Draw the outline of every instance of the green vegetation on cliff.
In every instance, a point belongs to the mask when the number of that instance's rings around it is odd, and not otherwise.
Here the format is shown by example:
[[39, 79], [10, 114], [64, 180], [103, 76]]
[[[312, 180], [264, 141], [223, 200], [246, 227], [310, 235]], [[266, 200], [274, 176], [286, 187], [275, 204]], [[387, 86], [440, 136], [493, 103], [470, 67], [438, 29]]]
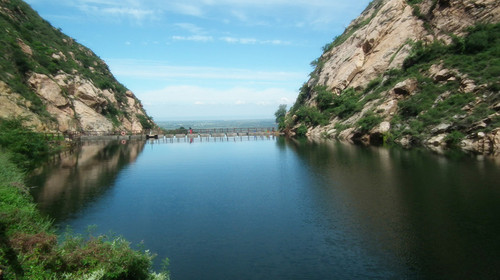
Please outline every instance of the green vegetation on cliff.
[[[427, 44], [420, 41], [411, 43], [413, 46], [410, 54], [405, 60], [401, 69], [389, 69], [381, 76], [367, 84], [364, 89], [348, 88], [338, 94], [334, 94], [324, 86], [316, 86], [312, 88], [306, 84], [302, 87], [296, 102], [287, 116], [288, 129], [296, 128], [296, 134], [304, 133], [304, 124], [308, 126], [326, 125], [335, 119], [337, 134], [349, 127], [362, 134], [367, 133], [385, 119], [383, 115], [373, 109], [381, 104], [399, 82], [416, 80], [416, 90], [411, 94], [401, 94], [398, 109], [391, 118], [391, 130], [384, 136], [384, 140], [391, 141], [399, 140], [403, 137], [410, 136], [413, 142], [418, 143], [431, 135], [433, 128], [440, 124], [447, 124], [446, 130], [449, 134], [445, 140], [451, 146], [456, 145], [465, 135], [480, 132], [488, 132], [500, 127], [500, 118], [495, 112], [499, 109], [500, 95], [500, 24], [481, 24], [469, 29], [467, 35], [463, 37], [453, 36], [453, 42], [447, 45], [439, 41]], [[449, 76], [438, 81], [431, 71], [431, 66], [438, 66], [447, 71]], [[361, 118], [354, 122], [348, 122], [349, 118], [365, 109], [368, 104], [370, 109], [362, 114]], [[466, 84], [472, 85], [474, 90], [463, 90]], [[311, 100], [315, 102], [315, 106], [307, 105]]]
[[[500, 118], [492, 116], [495, 112], [494, 107], [500, 100], [499, 92], [500, 88], [500, 30], [500, 24], [492, 24], [488, 25], [479, 25], [469, 30], [469, 34], [462, 38], [456, 37], [451, 45], [445, 45], [439, 42], [426, 45], [419, 41], [414, 45], [411, 55], [404, 61], [402, 71], [396, 71], [398, 80], [403, 80], [409, 78], [417, 79], [418, 83], [417, 93], [400, 102], [397, 116], [392, 121], [395, 128], [391, 131], [396, 139], [402, 135], [411, 135], [417, 141], [427, 134], [431, 128], [441, 123], [451, 124], [451, 131], [456, 142], [458, 135], [477, 132], [488, 132], [495, 128], [500, 127]], [[427, 75], [431, 66], [441, 64], [446, 69], [452, 69], [473, 82], [477, 86], [479, 91], [475, 92], [464, 91], [460, 89], [463, 85], [465, 78], [451, 79], [437, 83]], [[486, 120], [486, 126], [479, 126], [475, 124]]]
[[[128, 103], [126, 94], [127, 89], [115, 79], [105, 62], [97, 56], [89, 49], [64, 34], [42, 18], [27, 4], [21, 0], [6, 0], [0, 2], [0, 81], [4, 82], [15, 92], [20, 94], [29, 101], [28, 108], [33, 112], [41, 116], [46, 120], [51, 120], [51, 116], [47, 112], [43, 102], [28, 84], [28, 80], [31, 74], [36, 73], [56, 76], [57, 73], [77, 74], [92, 82], [99, 89], [112, 91], [117, 102], [117, 106], [108, 100], [107, 108], [103, 109], [102, 114], [112, 121], [115, 125], [119, 124], [120, 117], [129, 117], [125, 109]], [[151, 118], [146, 116], [147, 122], [151, 124]]]
[[6, 119], [0, 118], [0, 146], [10, 151], [10, 158], [21, 168], [25, 170], [34, 168], [37, 163], [46, 159], [52, 151], [57, 148], [51, 146], [45, 139], [44, 135], [34, 132], [23, 125], [24, 120], [20, 118]]

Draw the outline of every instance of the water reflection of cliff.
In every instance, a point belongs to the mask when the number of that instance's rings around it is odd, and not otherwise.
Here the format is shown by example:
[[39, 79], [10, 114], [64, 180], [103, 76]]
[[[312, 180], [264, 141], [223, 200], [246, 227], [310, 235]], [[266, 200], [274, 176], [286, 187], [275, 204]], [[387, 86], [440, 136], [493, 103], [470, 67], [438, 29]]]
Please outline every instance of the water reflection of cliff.
[[[499, 276], [500, 232], [500, 190], [497, 185], [500, 180], [499, 165], [494, 161], [486, 160], [480, 161], [465, 156], [458, 160], [433, 155], [425, 151], [361, 147], [334, 142], [312, 143], [303, 143], [296, 141], [287, 141], [286, 145], [293, 150], [306, 165], [310, 167], [317, 183], [311, 186], [326, 216], [333, 216], [340, 211], [348, 213], [354, 218], [352, 227], [354, 231], [365, 236], [374, 251], [386, 252], [396, 258], [411, 271], [421, 276], [434, 278], [467, 279], [492, 279]], [[337, 205], [340, 200], [344, 205]]]
[[40, 210], [58, 222], [63, 220], [78, 212], [89, 203], [100, 198], [113, 186], [116, 179], [121, 170], [131, 163], [135, 161], [144, 148], [145, 141], [123, 143], [117, 142], [88, 142], [83, 144], [71, 151], [63, 153], [56, 157], [50, 162], [35, 172], [28, 182], [33, 187], [32, 192]]

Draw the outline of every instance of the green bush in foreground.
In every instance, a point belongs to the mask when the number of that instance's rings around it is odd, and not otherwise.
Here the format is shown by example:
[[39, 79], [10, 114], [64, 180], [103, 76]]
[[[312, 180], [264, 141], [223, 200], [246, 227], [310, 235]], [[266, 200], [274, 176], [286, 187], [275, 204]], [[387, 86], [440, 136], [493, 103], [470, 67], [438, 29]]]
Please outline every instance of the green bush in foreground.
[[110, 237], [102, 235], [95, 237], [91, 235], [87, 238], [66, 234], [62, 242], [58, 242], [58, 238], [53, 229], [51, 223], [38, 212], [32, 198], [24, 185], [24, 174], [12, 160], [12, 154], [0, 147], [0, 275], [0, 279], [41, 279], [169, 279], [169, 274], [166, 270], [161, 273], [152, 273], [150, 270], [154, 256], [148, 251], [141, 251], [132, 249], [129, 242], [120, 237]]

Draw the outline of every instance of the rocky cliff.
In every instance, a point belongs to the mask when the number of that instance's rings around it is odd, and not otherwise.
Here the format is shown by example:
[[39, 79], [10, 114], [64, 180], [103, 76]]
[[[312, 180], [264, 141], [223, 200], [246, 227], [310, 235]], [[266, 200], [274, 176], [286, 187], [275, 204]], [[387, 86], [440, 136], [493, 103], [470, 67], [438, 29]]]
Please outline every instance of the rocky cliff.
[[440, 149], [446, 146], [456, 146], [482, 153], [500, 153], [500, 80], [500, 48], [500, 0], [374, 0], [360, 16], [349, 25], [345, 32], [323, 48], [323, 55], [311, 63], [315, 67], [308, 82], [304, 84], [295, 104], [287, 115], [285, 124], [290, 134], [304, 134], [310, 137], [337, 138], [375, 144], [386, 142], [398, 143], [404, 146], [425, 145], [434, 149]]
[[105, 63], [90, 50], [53, 27], [21, 0], [0, 0], [0, 117], [26, 117], [29, 123], [39, 131], [103, 131], [108, 132], [121, 130], [140, 131], [153, 125], [152, 119], [148, 116], [137, 98], [113, 77]]

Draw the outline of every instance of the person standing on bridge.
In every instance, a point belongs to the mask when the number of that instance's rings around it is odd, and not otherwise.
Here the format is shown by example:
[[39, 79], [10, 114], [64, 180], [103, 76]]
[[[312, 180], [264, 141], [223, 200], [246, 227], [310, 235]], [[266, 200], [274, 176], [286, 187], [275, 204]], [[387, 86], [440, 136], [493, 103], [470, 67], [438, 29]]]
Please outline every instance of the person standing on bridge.
[[[192, 134], [193, 132], [192, 128], [190, 126], [189, 128], [189, 134]], [[194, 141], [193, 137], [189, 137], [190, 139], [190, 144], [194, 142]]]

